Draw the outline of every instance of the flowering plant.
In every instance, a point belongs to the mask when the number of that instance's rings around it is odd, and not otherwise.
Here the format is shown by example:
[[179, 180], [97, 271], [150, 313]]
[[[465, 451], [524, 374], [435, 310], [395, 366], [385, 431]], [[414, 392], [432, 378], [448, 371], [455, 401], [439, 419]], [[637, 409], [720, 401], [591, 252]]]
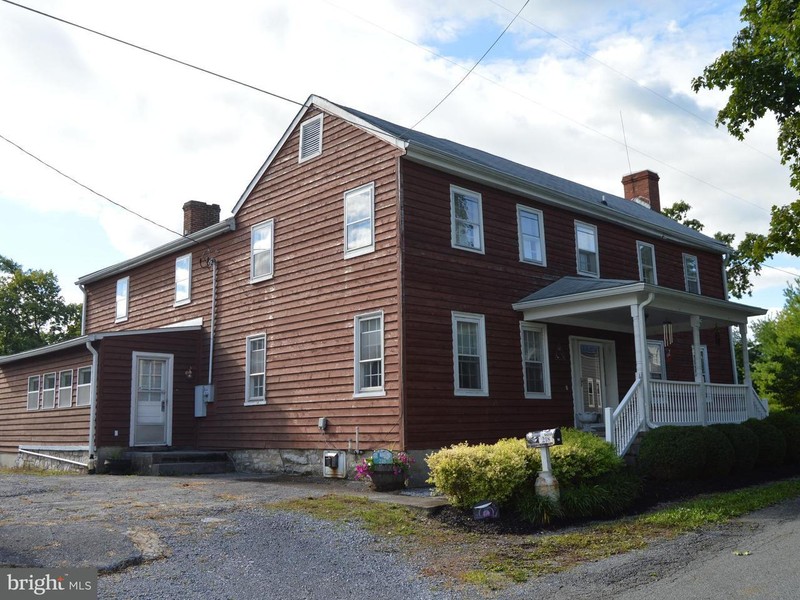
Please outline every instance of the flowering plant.
[[[394, 476], [404, 475], [404, 479], [408, 479], [408, 473], [411, 465], [415, 462], [413, 458], [404, 452], [392, 452], [392, 463], [385, 466], [391, 466]], [[375, 470], [373, 457], [363, 459], [361, 463], [357, 464], [355, 469], [356, 473], [354, 478], [357, 480], [364, 479], [371, 479]]]

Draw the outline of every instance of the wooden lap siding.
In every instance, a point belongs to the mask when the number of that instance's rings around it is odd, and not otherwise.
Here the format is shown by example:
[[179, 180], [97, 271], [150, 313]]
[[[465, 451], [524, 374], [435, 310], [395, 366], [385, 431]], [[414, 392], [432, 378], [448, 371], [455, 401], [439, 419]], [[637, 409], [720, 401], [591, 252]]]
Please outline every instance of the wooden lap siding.
[[[0, 365], [0, 453], [16, 453], [19, 445], [66, 446], [88, 446], [89, 406], [76, 406], [77, 369], [92, 366], [92, 356], [84, 346], [58, 352]], [[27, 411], [27, 395], [28, 377], [55, 372], [58, 393], [59, 372], [72, 369], [73, 374], [72, 399], [69, 408], [58, 408], [58, 396], [56, 400], [56, 408]]]

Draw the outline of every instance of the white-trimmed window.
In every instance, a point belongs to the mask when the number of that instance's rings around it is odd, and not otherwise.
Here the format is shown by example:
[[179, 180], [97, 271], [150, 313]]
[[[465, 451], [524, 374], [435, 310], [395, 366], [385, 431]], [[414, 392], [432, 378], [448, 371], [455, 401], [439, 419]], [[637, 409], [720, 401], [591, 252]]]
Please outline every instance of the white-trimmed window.
[[520, 326], [525, 398], [550, 398], [549, 362], [547, 342], [547, 332], [546, 325], [526, 322], [521, 322]]
[[273, 252], [274, 220], [271, 219], [263, 223], [251, 227], [251, 282], [259, 281], [271, 278], [273, 275]]
[[77, 374], [76, 395], [76, 406], [86, 406], [91, 404], [92, 367], [90, 366], [78, 368]]
[[480, 253], [484, 253], [484, 242], [482, 212], [482, 196], [478, 193], [454, 186], [450, 187], [451, 200], [451, 243], [452, 247]]
[[648, 369], [650, 380], [666, 380], [666, 374], [664, 342], [658, 340], [648, 340], [647, 344], [648, 362]]
[[593, 225], [581, 222], [575, 220], [576, 257], [577, 255], [577, 274], [595, 277], [599, 277], [599, 263], [597, 237], [597, 228]]
[[246, 365], [247, 379], [246, 377], [245, 405], [262, 404], [266, 403], [266, 383], [265, 379], [266, 367], [266, 334], [247, 336]]
[[323, 126], [322, 113], [300, 124], [299, 163], [315, 157], [322, 153], [322, 138]]
[[40, 377], [37, 375], [28, 377], [27, 398], [27, 410], [38, 410], [39, 406]]
[[118, 280], [116, 284], [116, 305], [115, 322], [121, 322], [128, 319], [129, 309], [129, 277], [125, 277]]
[[73, 370], [59, 371], [58, 405], [59, 408], [71, 407], [72, 401]]
[[542, 211], [521, 205], [517, 205], [518, 232], [520, 259], [523, 262], [546, 266], [544, 235], [543, 216]]
[[683, 260], [685, 283], [685, 287], [686, 291], [691, 293], [700, 294], [700, 288], [699, 273], [697, 257], [689, 254], [683, 254]]
[[354, 322], [355, 374], [355, 383], [354, 392], [356, 396], [371, 396], [384, 395], [384, 346], [383, 315], [382, 311], [356, 316]]
[[[704, 383], [711, 383], [710, 376], [709, 367], [707, 346], [703, 344], [704, 345], [700, 345], [700, 350], [701, 370], [703, 378]], [[692, 346], [693, 364], [695, 366], [695, 356], [696, 356], [694, 352], [695, 346]]]
[[56, 372], [44, 374], [42, 380], [42, 409], [50, 409], [55, 408], [56, 392]]
[[374, 251], [374, 182], [344, 193], [344, 221], [345, 225], [344, 236], [345, 258], [353, 257]]
[[476, 314], [453, 312], [452, 317], [454, 368], [454, 386], [456, 395], [473, 396], [488, 396], [487, 354], [486, 350], [485, 321], [484, 315]]
[[177, 258], [175, 265], [175, 306], [188, 304], [191, 300], [192, 264], [192, 254], [187, 254]]
[[637, 241], [637, 250], [640, 281], [657, 286], [657, 278], [655, 256], [655, 249], [653, 245], [645, 242]]

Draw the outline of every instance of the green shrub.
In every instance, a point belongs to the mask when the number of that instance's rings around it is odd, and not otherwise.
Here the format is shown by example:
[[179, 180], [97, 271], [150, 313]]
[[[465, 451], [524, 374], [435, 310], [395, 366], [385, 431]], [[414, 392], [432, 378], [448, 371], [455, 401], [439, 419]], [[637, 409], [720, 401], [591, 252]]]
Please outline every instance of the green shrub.
[[717, 424], [708, 428], [721, 432], [725, 435], [733, 447], [734, 455], [733, 471], [739, 473], [752, 471], [755, 466], [758, 456], [759, 443], [758, 437], [751, 429], [740, 424]]
[[554, 446], [551, 450], [553, 473], [562, 487], [574, 485], [582, 481], [590, 480], [618, 469], [623, 465], [623, 459], [618, 456], [614, 447], [598, 436], [574, 429], [562, 429], [563, 446]]
[[784, 435], [786, 442], [786, 454], [785, 461], [790, 464], [800, 464], [800, 415], [789, 412], [771, 413], [764, 421], [780, 430]]
[[733, 469], [736, 457], [735, 450], [725, 434], [718, 430], [711, 427], [694, 427], [699, 430], [704, 447], [706, 459], [703, 469], [702, 476], [710, 478], [720, 478], [729, 475]]
[[786, 439], [782, 431], [773, 425], [763, 420], [753, 419], [745, 421], [744, 426], [748, 427], [757, 435], [759, 442], [759, 446], [758, 457], [755, 465], [764, 467], [777, 466], [783, 464], [786, 456]]
[[568, 518], [591, 518], [602, 517], [606, 518], [618, 516], [631, 507], [641, 493], [642, 483], [640, 478], [629, 468], [623, 466], [613, 471], [600, 476], [592, 480], [584, 481], [572, 487], [568, 486], [564, 488], [561, 497], [561, 506], [564, 516]]
[[699, 428], [691, 427], [663, 426], [650, 431], [644, 436], [639, 450], [638, 463], [641, 474], [648, 478], [665, 481], [695, 479], [702, 476], [706, 461], [706, 452], [702, 433]]

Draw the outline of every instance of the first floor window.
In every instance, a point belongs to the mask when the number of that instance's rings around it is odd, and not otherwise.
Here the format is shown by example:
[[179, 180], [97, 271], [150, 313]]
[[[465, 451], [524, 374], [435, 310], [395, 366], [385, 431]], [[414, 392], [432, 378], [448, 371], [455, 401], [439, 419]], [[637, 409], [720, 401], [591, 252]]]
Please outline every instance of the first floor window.
[[72, 400], [72, 394], [73, 374], [72, 370], [68, 370], [59, 372], [58, 406], [59, 408], [70, 407]]
[[76, 406], [83, 406], [91, 404], [92, 367], [89, 366], [78, 369], [77, 375], [76, 396]]
[[692, 255], [684, 254], [683, 256], [685, 283], [685, 287], [686, 291], [691, 293], [700, 294], [700, 290], [699, 273], [697, 257]]
[[274, 223], [272, 219], [268, 221], [252, 227], [251, 232], [251, 281], [258, 281], [263, 279], [267, 279], [273, 276], [273, 243]]
[[247, 337], [247, 344], [246, 369], [247, 372], [245, 404], [262, 404], [266, 402], [265, 376], [266, 366], [266, 334], [260, 334]]
[[54, 373], [48, 373], [43, 376], [42, 391], [42, 408], [46, 409], [55, 407], [56, 387], [56, 374]]
[[[706, 345], [702, 345], [699, 347], [700, 355], [700, 369], [702, 377], [702, 381], [705, 383], [710, 383], [710, 378], [707, 347]], [[696, 347], [694, 346], [692, 347], [693, 361], [693, 365], [696, 365], [696, 361], [695, 358], [696, 356], [694, 351]]]
[[32, 376], [28, 378], [27, 399], [27, 410], [37, 410], [39, 407], [39, 399], [40, 377], [38, 376]]
[[488, 381], [485, 332], [485, 320], [484, 315], [452, 312], [452, 319], [454, 363], [454, 385], [456, 395], [464, 395], [483, 396], [488, 395]]
[[588, 224], [575, 221], [575, 227], [577, 262], [577, 273], [581, 275], [586, 275], [595, 277], [599, 277], [599, 265], [597, 239], [597, 230], [595, 226]]
[[664, 347], [663, 342], [655, 340], [648, 340], [647, 344], [649, 376], [651, 380], [666, 380], [665, 356]]
[[384, 394], [383, 325], [383, 313], [379, 312], [355, 317], [355, 366], [356, 372], [355, 395], [380, 395]]
[[125, 277], [117, 281], [116, 288], [116, 307], [115, 320], [118, 322], [127, 320], [128, 316], [129, 290], [129, 277]]
[[522, 322], [521, 326], [521, 341], [525, 394], [525, 398], [550, 398], [549, 365], [547, 343], [547, 333], [545, 325]]

